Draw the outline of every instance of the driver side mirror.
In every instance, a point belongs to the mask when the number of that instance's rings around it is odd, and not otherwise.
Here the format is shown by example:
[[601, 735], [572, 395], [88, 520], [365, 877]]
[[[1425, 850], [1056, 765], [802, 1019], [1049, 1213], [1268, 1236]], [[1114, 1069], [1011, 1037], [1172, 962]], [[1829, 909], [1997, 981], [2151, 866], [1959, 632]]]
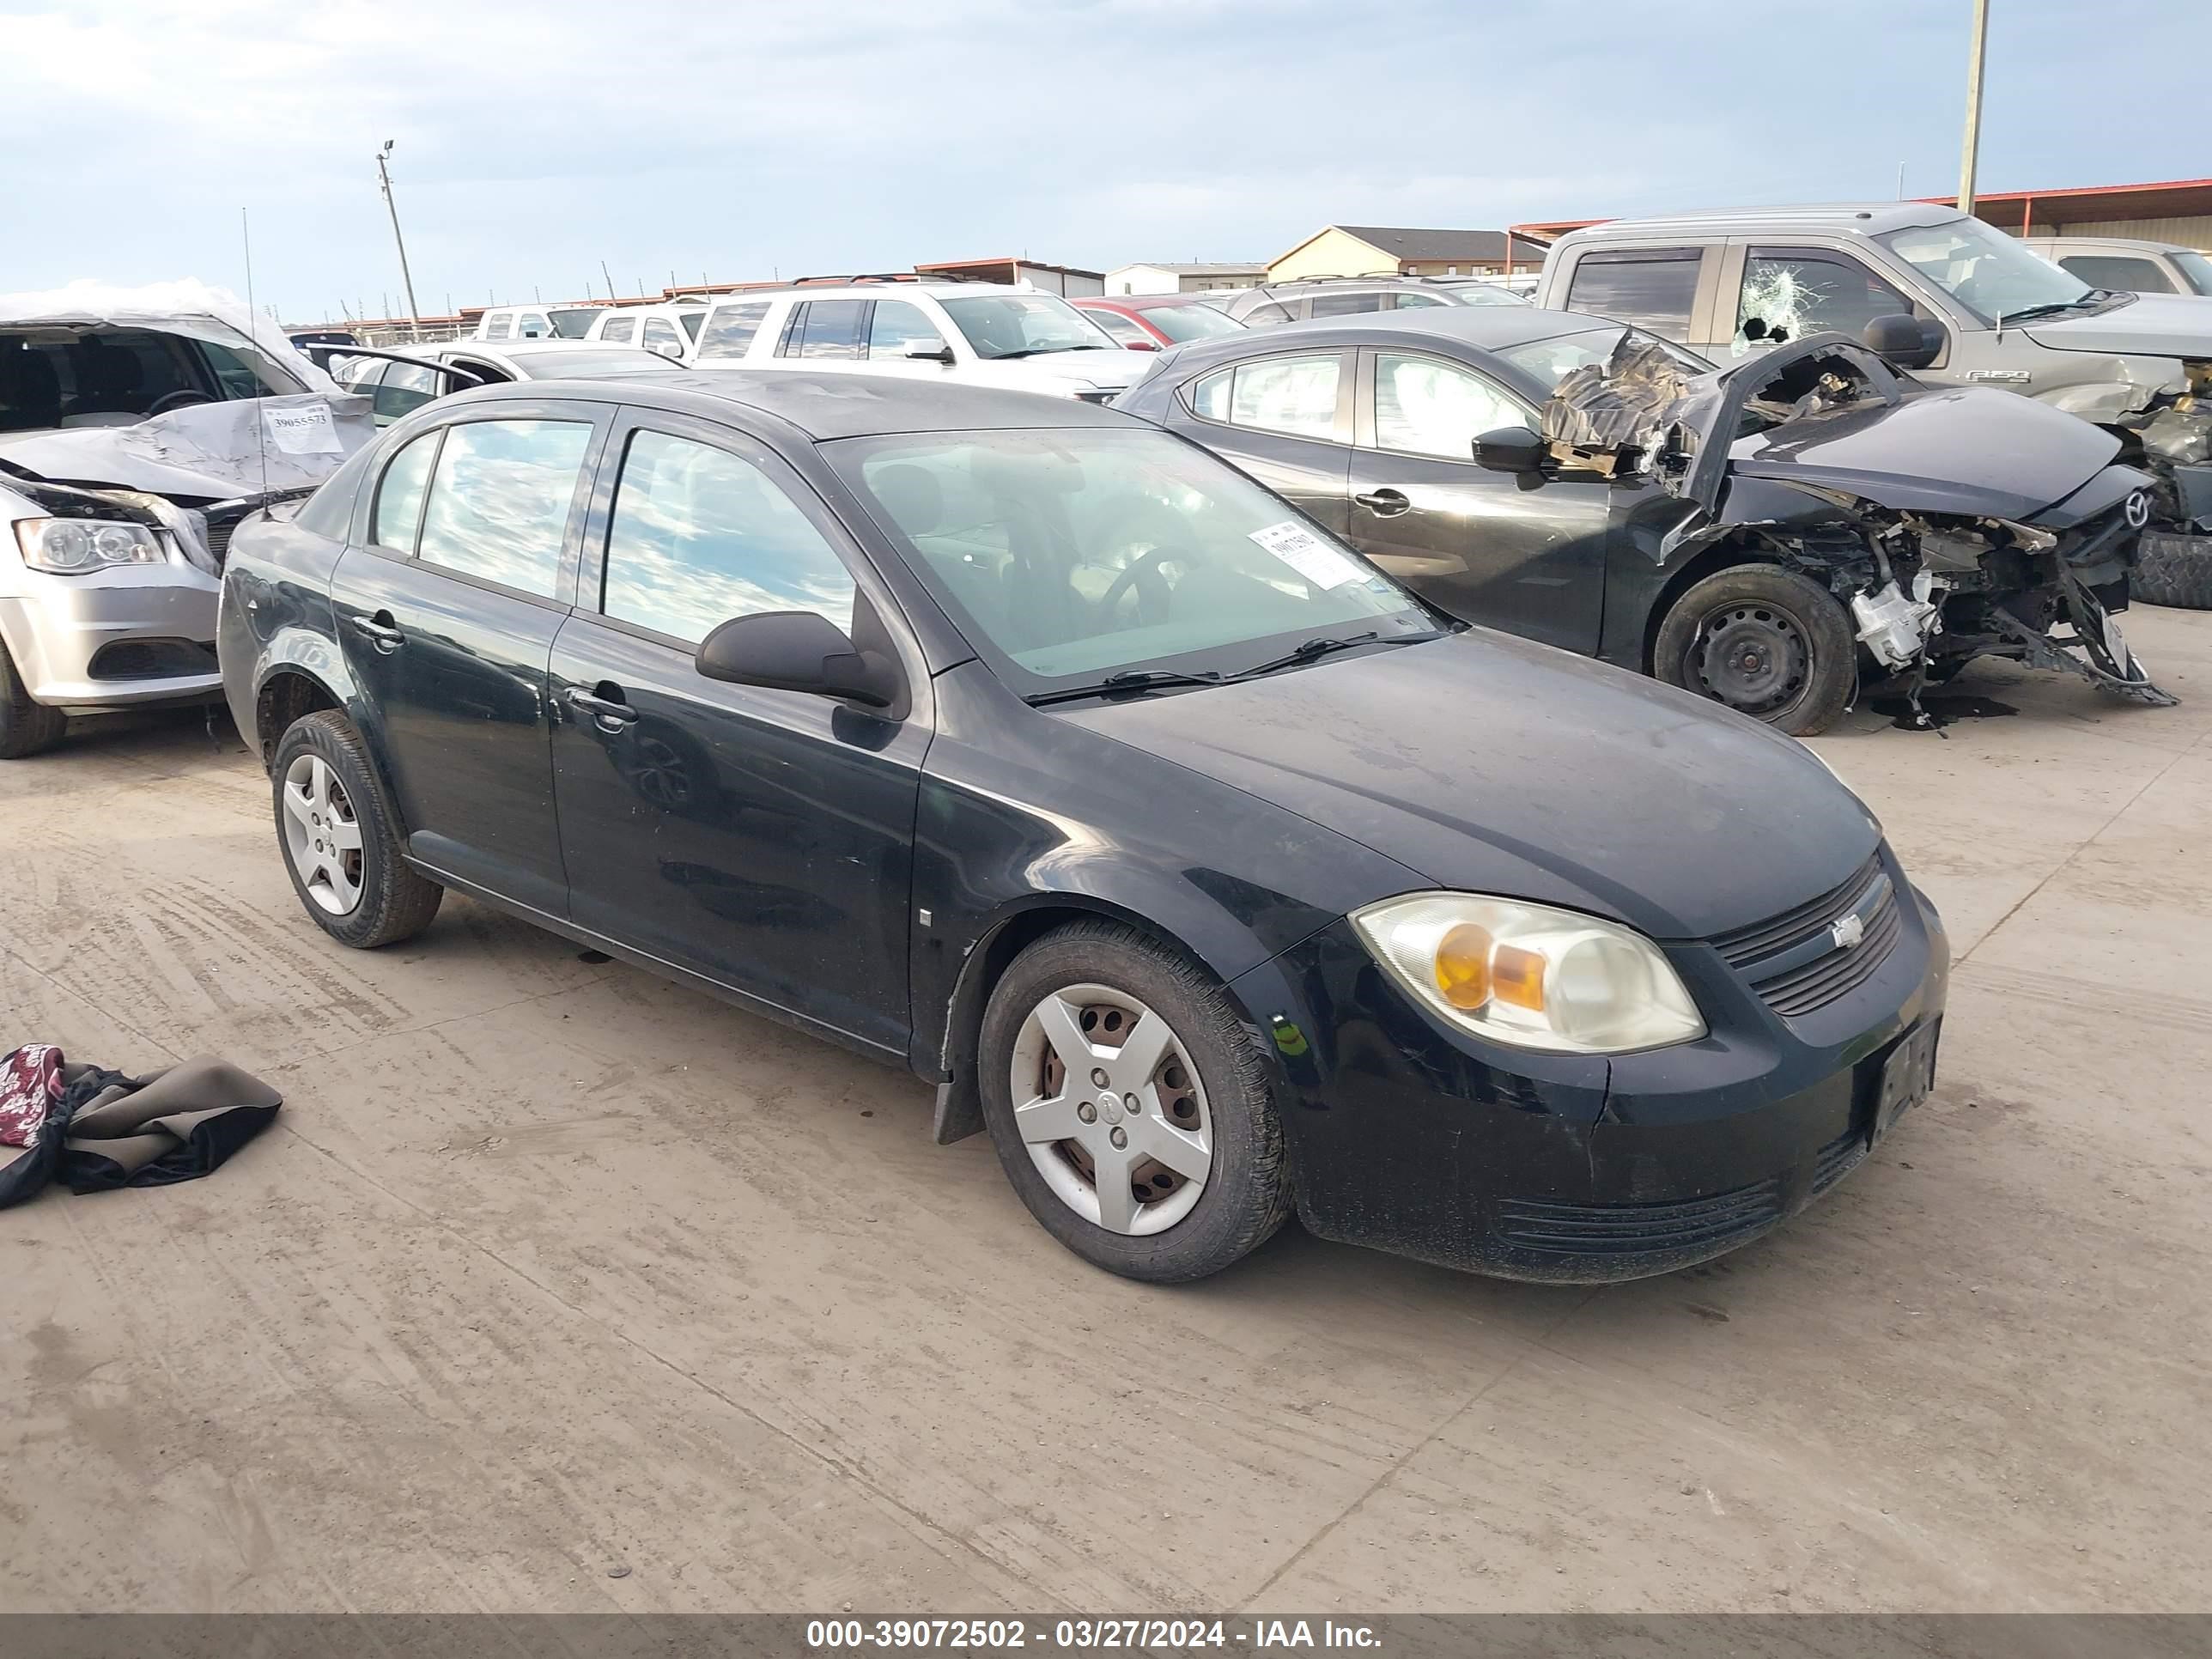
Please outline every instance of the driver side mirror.
[[1895, 367], [1910, 370], [1929, 367], [1942, 350], [1947, 338], [1940, 325], [1903, 313], [1876, 316], [1867, 323], [1861, 336], [1864, 345]]
[[955, 358], [951, 348], [941, 342], [934, 345], [915, 344], [905, 350], [904, 356], [910, 361], [931, 361], [949, 366], [954, 363]]
[[1476, 464], [1487, 470], [1506, 473], [1536, 474], [1543, 469], [1547, 448], [1540, 434], [1522, 425], [1499, 428], [1476, 437], [1472, 446]]
[[794, 691], [884, 708], [896, 703], [902, 690], [896, 668], [879, 653], [860, 651], [844, 632], [816, 611], [763, 612], [732, 619], [717, 626], [700, 646], [695, 660], [697, 672], [704, 678], [726, 683]]

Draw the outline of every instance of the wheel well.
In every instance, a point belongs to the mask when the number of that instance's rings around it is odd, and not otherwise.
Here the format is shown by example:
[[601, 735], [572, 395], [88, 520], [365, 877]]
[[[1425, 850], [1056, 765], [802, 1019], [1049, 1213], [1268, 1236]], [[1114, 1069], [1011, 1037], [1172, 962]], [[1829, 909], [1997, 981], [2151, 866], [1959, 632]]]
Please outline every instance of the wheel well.
[[273, 763], [276, 746], [284, 732], [306, 714], [325, 709], [342, 710], [342, 704], [319, 683], [303, 672], [280, 670], [264, 681], [257, 696], [255, 716], [255, 740], [264, 769]]
[[943, 1075], [938, 1088], [935, 1139], [941, 1146], [982, 1130], [983, 1125], [977, 1063], [981, 1027], [991, 993], [1009, 966], [1032, 942], [1073, 922], [1103, 921], [1120, 923], [1139, 930], [1164, 946], [1199, 961], [1182, 942], [1142, 917], [1103, 902], [1058, 902], [1024, 909], [1010, 916], [975, 948], [963, 967], [949, 1005], [939, 1054]]
[[1665, 617], [1684, 592], [1698, 581], [1723, 569], [1746, 563], [1759, 562], [1756, 547], [1747, 536], [1740, 532], [1698, 552], [1668, 578], [1645, 616], [1641, 657], [1642, 667], [1645, 673], [1656, 675], [1656, 640]]

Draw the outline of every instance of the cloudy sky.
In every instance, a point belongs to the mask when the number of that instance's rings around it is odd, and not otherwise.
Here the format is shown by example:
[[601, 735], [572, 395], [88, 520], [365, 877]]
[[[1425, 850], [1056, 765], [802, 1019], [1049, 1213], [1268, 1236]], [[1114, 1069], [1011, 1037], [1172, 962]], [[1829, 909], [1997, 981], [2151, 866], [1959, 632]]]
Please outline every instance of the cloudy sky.
[[[398, 295], [399, 280], [372, 158], [386, 137], [423, 310], [604, 290], [602, 260], [619, 288], [854, 270], [1009, 252], [1099, 270], [1133, 259], [1268, 258], [1328, 222], [1473, 227], [1692, 206], [1887, 197], [1954, 188], [1970, 0], [731, 0], [707, 5], [577, 3], [575, 0], [182, 0], [176, 3], [0, 0], [0, 221], [9, 228], [0, 290], [188, 276], [242, 289], [240, 210], [250, 210], [258, 299], [302, 321]], [[2212, 7], [2193, 0], [1994, 0], [1981, 187], [2051, 187], [2198, 176], [2207, 171], [2203, 65], [2212, 59]]]

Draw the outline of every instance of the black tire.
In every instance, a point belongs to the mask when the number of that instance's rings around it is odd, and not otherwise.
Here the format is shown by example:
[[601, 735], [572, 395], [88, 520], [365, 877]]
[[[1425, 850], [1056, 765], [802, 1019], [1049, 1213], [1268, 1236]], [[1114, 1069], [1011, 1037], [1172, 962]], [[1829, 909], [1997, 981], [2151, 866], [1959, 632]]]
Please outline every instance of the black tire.
[[[278, 742], [271, 768], [272, 800], [281, 859], [307, 915], [331, 937], [353, 948], [370, 949], [404, 940], [422, 932], [436, 915], [445, 890], [409, 866], [403, 856], [395, 817], [384, 796], [359, 735], [341, 713], [325, 709], [305, 715], [289, 727]], [[361, 831], [359, 900], [349, 910], [337, 915], [313, 898], [287, 846], [285, 779], [294, 763], [307, 754], [322, 758], [335, 775]]]
[[2185, 536], [2152, 532], [2141, 539], [2137, 562], [2130, 580], [2130, 599], [2154, 605], [2198, 610], [2212, 609], [2212, 536]]
[[[985, 1121], [1007, 1177], [1037, 1221], [1072, 1252], [1109, 1271], [1139, 1280], [1173, 1284], [1202, 1278], [1228, 1267], [1275, 1233], [1293, 1205], [1268, 1062], [1214, 976], [1133, 928], [1103, 921], [1073, 924], [1039, 939], [1018, 957], [995, 985], [984, 1016], [977, 1060]], [[1133, 997], [1165, 1018], [1198, 1073], [1211, 1122], [1213, 1162], [1193, 1209], [1163, 1231], [1141, 1236], [1110, 1231], [1071, 1208], [1040, 1173], [1016, 1128], [1011, 1073], [1016, 1040], [1031, 1011], [1054, 993], [1084, 982], [1103, 986]]]
[[[1792, 737], [1809, 736], [1827, 729], [1850, 705], [1856, 690], [1857, 646], [1844, 608], [1828, 590], [1803, 576], [1772, 564], [1755, 563], [1727, 568], [1693, 584], [1679, 597], [1661, 623], [1654, 650], [1655, 677], [1762, 720]], [[1716, 648], [1732, 647], [1726, 665], [1715, 660]]]
[[67, 718], [63, 711], [36, 703], [30, 697], [4, 644], [0, 644], [0, 761], [26, 758], [58, 744], [66, 732]]

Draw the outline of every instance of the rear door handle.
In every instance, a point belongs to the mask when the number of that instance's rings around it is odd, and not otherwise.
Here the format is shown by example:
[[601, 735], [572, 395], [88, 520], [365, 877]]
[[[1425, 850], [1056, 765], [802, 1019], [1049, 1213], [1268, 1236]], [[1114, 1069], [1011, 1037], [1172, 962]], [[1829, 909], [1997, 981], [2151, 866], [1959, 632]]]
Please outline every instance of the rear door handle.
[[635, 723], [640, 718], [635, 708], [616, 698], [602, 697], [577, 687], [571, 687], [565, 692], [565, 699], [574, 708], [589, 715], [604, 729], [611, 730]]
[[392, 621], [388, 612], [380, 612], [374, 617], [356, 617], [351, 619], [351, 627], [359, 634], [368, 639], [380, 653], [388, 654], [405, 644], [405, 635]]
[[1387, 487], [1371, 492], [1355, 495], [1352, 499], [1378, 517], [1395, 517], [1409, 510], [1412, 504], [1409, 498], [1401, 491]]

